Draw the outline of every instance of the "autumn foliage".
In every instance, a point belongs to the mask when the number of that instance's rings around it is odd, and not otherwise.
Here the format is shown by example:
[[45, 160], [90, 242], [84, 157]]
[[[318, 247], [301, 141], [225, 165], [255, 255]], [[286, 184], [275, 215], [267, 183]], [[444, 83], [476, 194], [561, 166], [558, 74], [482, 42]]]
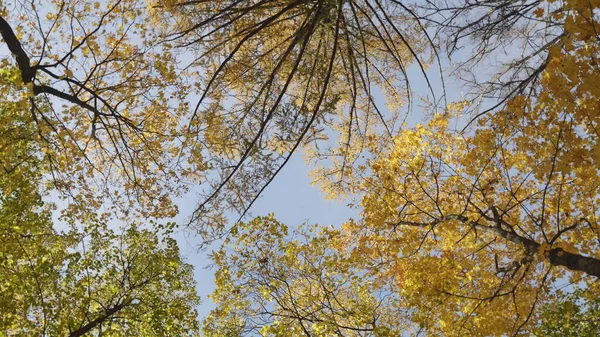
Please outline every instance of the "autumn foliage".
[[[566, 1], [560, 4], [551, 2], [531, 10], [534, 17], [560, 23], [563, 30], [544, 47], [517, 61], [521, 64], [539, 56], [539, 63], [514, 86], [506, 85], [504, 102], [491, 109], [472, 110], [473, 101], [465, 100], [453, 103], [435, 113], [425, 124], [403, 130], [390, 141], [382, 144], [378, 138], [369, 139], [370, 152], [375, 155], [356, 171], [351, 192], [360, 196], [361, 219], [343, 224], [340, 229], [321, 229], [288, 237], [275, 236], [278, 257], [262, 258], [261, 252], [273, 244], [268, 232], [285, 233], [285, 227], [271, 219], [258, 219], [244, 226], [244, 235], [234, 234], [233, 251], [225, 250], [214, 257], [220, 267], [216, 282], [223, 282], [214, 296], [221, 304], [214, 315], [237, 327], [242, 335], [260, 329], [264, 335], [278, 335], [287, 330], [307, 335], [388, 335], [412, 334], [467, 336], [527, 335], [541, 332], [536, 329], [543, 307], [564, 284], [584, 284], [589, 297], [598, 296], [597, 279], [600, 275], [598, 212], [598, 102], [600, 75], [597, 60], [599, 50], [597, 6], [589, 2]], [[222, 290], [230, 289], [233, 282], [241, 296], [226, 295]], [[206, 326], [212, 332], [219, 319], [211, 317]], [[240, 304], [249, 299], [256, 307]], [[285, 258], [291, 255], [299, 258], [291, 262]], [[256, 234], [260, 239], [247, 241]]]
[[[600, 0], [397, 1], [393, 0], [249, 0], [200, 1], [68, 0], [36, 1], [0, 0], [0, 31], [3, 53], [0, 59], [0, 238], [0, 335], [17, 336], [158, 336], [206, 335], [211, 336], [389, 336], [412, 335], [457, 336], [593, 335], [599, 326], [593, 322], [600, 274], [600, 234], [598, 206], [600, 193]], [[244, 216], [289, 160], [302, 150], [324, 196], [352, 203], [361, 216], [333, 226], [281, 224], [273, 214], [248, 220]], [[212, 255], [215, 265], [215, 309], [200, 323], [195, 310], [199, 303], [191, 266], [182, 258], [172, 233], [178, 228], [198, 234], [203, 242], [222, 244]], [[174, 224], [182, 197], [198, 202], [184, 223]]]

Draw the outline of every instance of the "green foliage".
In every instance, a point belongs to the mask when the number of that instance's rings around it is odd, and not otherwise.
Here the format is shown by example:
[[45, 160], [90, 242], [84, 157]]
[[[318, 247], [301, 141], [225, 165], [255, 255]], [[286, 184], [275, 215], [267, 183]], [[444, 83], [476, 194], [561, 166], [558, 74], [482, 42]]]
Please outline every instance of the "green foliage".
[[122, 230], [110, 229], [107, 224], [112, 220], [109, 214], [88, 214], [82, 219], [71, 217], [65, 212], [58, 227], [52, 218], [53, 205], [46, 201], [48, 191], [42, 180], [49, 169], [39, 143], [43, 141], [35, 130], [35, 123], [29, 110], [23, 109], [15, 83], [20, 81], [10, 69], [4, 69], [0, 75], [0, 89], [16, 100], [0, 100], [0, 211], [0, 331], [1, 336], [78, 336], [94, 334], [105, 336], [192, 336], [198, 333], [197, 314], [195, 308], [199, 303], [192, 275], [192, 267], [181, 260], [176, 242], [167, 236], [172, 230], [173, 224], [144, 229], [134, 221], [127, 223]]
[[542, 308], [540, 328], [536, 330], [536, 336], [555, 337], [595, 337], [600, 335], [600, 297], [591, 294], [583, 289], [579, 288], [572, 292], [565, 294], [556, 294], [554, 302], [551, 302]]
[[53, 231], [38, 235], [20, 236], [16, 233], [4, 237], [6, 243], [16, 242], [14, 251], [1, 251], [4, 263], [0, 272], [4, 285], [0, 292], [3, 314], [0, 320], [0, 330], [12, 336], [55, 335], [77, 336], [90, 333], [101, 333], [106, 336], [192, 336], [197, 334], [197, 316], [195, 308], [199, 303], [192, 277], [192, 267], [182, 262], [174, 240], [160, 237], [155, 231], [142, 230], [133, 225], [121, 234], [98, 223], [87, 226], [86, 233]]

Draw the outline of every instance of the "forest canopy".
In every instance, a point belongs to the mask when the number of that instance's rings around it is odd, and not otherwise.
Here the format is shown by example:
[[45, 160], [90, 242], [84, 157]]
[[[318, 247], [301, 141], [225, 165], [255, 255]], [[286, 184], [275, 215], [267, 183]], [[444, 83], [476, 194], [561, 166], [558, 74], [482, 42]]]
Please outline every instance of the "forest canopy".
[[[594, 318], [600, 291], [600, 229], [598, 225], [600, 186], [600, 0], [475, 0], [471, 1], [331, 0], [102, 0], [4, 1], [0, 1], [0, 92], [0, 234], [4, 242], [0, 255], [0, 333], [12, 336], [247, 335], [366, 336], [431, 335], [448, 336], [595, 335], [600, 328]], [[253, 205], [293, 157], [302, 153], [323, 196], [353, 204], [361, 216], [333, 226], [282, 224], [275, 215], [248, 218]], [[197, 318], [199, 301], [190, 263], [181, 254], [173, 235], [179, 229], [220, 246], [211, 254], [215, 267], [215, 308], [207, 318]], [[180, 214], [181, 199], [196, 200], [191, 214]]]

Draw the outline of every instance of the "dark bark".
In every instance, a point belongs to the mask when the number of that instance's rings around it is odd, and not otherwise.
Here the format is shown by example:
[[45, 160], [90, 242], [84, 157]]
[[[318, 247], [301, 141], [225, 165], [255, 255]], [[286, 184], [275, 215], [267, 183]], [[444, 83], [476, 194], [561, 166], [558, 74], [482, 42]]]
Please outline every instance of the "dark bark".
[[[470, 221], [467, 217], [460, 215], [449, 215], [430, 223], [425, 223], [406, 221], [400, 221], [397, 225], [424, 227], [432, 227], [447, 221], [456, 220], [466, 224], [475, 230], [494, 234], [514, 243], [523, 245], [530, 254], [536, 254], [541, 245], [535, 241], [519, 235], [513, 231], [510, 231], [497, 226], [489, 226], [483, 225], [476, 221]], [[560, 248], [554, 248], [546, 252], [545, 256], [553, 266], [562, 266], [574, 271], [580, 271], [592, 276], [600, 278], [600, 259], [572, 253], [565, 251]]]
[[[104, 104], [109, 109], [110, 113], [103, 113], [96, 107], [80, 99], [76, 93], [66, 93], [50, 86], [42, 84], [33, 84], [33, 94], [37, 95], [45, 93], [67, 101], [91, 112], [96, 116], [91, 124], [96, 122], [98, 118], [105, 117], [110, 117], [118, 119], [124, 123], [129, 127], [137, 130], [137, 126], [133, 124], [130, 120], [120, 115], [115, 109], [111, 108], [107, 102], [101, 98], [95, 92], [84, 87], [84, 85], [72, 79], [67, 79], [67, 81], [87, 91]], [[35, 79], [35, 75], [38, 69], [38, 66], [31, 66], [30, 59], [20, 43], [9, 23], [0, 15], [0, 34], [15, 58], [18, 67], [21, 73], [21, 78], [24, 83], [33, 83]], [[91, 125], [93, 130], [95, 130], [95, 125]]]
[[8, 22], [0, 15], [0, 33], [10, 51], [15, 57], [18, 66], [21, 73], [21, 77], [24, 83], [31, 83], [35, 75], [36, 68], [31, 67], [30, 63], [30, 59], [26, 53], [23, 49], [21, 43], [17, 38]]
[[[586, 274], [600, 278], [600, 259], [572, 253], [565, 251], [560, 248], [554, 248], [546, 252], [546, 256], [552, 265], [557, 266], [563, 266], [571, 270], [584, 272]], [[490, 227], [477, 224], [475, 228], [494, 233], [512, 242], [524, 245], [528, 252], [536, 252], [541, 245], [536, 242], [521, 236], [517, 234], [498, 227]]]
[[98, 326], [104, 322], [108, 319], [113, 315], [121, 310], [131, 303], [131, 300], [126, 302], [119, 304], [105, 311], [105, 313], [87, 324], [84, 325], [69, 334], [68, 337], [78, 337], [82, 336]]
[[589, 275], [595, 276], [600, 278], [600, 260], [598, 259], [584, 256], [567, 252], [560, 248], [555, 248], [550, 250], [547, 254], [547, 256], [550, 261], [552, 265], [559, 265], [564, 266], [571, 270], [581, 271]]

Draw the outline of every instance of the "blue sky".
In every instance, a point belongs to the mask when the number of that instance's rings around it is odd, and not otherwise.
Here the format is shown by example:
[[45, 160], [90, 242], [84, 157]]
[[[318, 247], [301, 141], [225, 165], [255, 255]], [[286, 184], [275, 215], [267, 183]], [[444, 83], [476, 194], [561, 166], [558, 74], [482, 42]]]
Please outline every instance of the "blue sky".
[[[308, 168], [303, 159], [303, 154], [299, 152], [294, 155], [276, 178], [254, 205], [251, 210], [252, 216], [259, 216], [274, 213], [278, 220], [290, 226], [296, 226], [305, 222], [310, 223], [317, 223], [321, 225], [339, 225], [350, 218], [358, 216], [358, 211], [347, 206], [347, 202], [332, 200], [326, 201], [318, 187], [310, 184], [311, 180], [308, 175]], [[186, 258], [188, 262], [195, 267], [195, 278], [197, 282], [197, 290], [203, 302], [199, 309], [199, 314], [201, 318], [205, 317], [214, 306], [213, 302], [207, 298], [214, 288], [213, 271], [206, 268], [210, 262], [208, 255], [209, 250], [202, 252], [198, 252], [199, 239], [188, 233], [179, 233], [178, 239], [182, 253]], [[191, 211], [196, 205], [196, 200], [191, 198], [189, 202], [181, 205], [182, 215], [189, 215]]]

